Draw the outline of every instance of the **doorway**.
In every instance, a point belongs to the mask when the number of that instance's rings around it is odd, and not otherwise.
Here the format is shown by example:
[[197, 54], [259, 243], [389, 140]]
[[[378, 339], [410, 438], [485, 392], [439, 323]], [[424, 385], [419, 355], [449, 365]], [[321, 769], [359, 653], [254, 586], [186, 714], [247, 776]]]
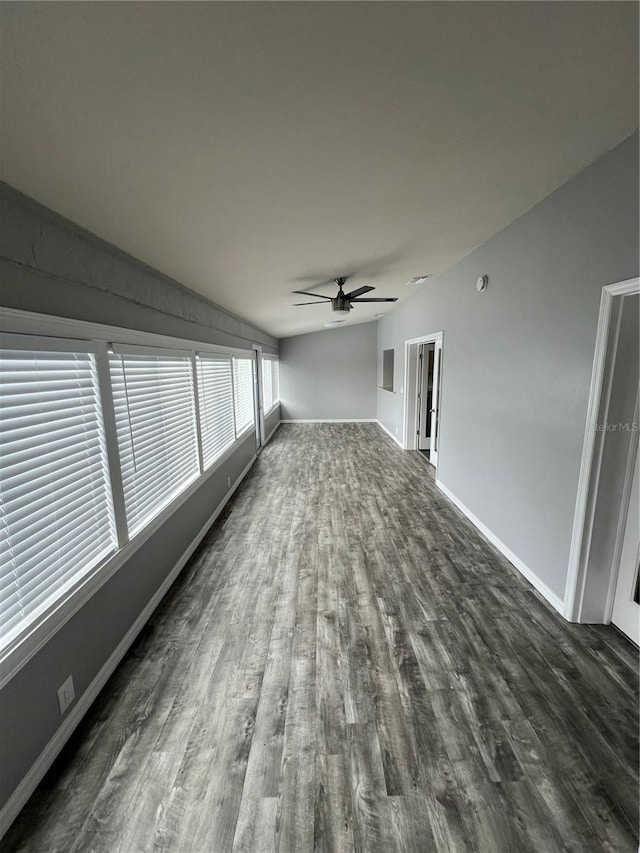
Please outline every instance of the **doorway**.
[[442, 348], [443, 336], [442, 332], [438, 332], [405, 341], [405, 350], [404, 449], [420, 451], [433, 466], [437, 468], [440, 439], [440, 417], [442, 393]]
[[439, 415], [438, 398], [439, 400], [441, 342], [430, 342], [418, 345], [418, 364], [416, 398], [416, 426], [418, 450], [433, 464], [437, 462]]
[[603, 287], [599, 315], [582, 459], [579, 477], [566, 587], [564, 616], [571, 621], [587, 623], [613, 623], [634, 641], [638, 642], [640, 608], [637, 602], [638, 542], [638, 449], [640, 365], [638, 355], [640, 344], [640, 278]]

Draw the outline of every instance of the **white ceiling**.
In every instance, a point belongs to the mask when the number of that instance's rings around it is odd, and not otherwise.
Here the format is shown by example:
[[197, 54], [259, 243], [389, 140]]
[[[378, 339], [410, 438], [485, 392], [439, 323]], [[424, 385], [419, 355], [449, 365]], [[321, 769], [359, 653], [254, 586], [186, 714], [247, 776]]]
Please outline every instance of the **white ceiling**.
[[[358, 271], [350, 285], [375, 284], [375, 296], [408, 296], [410, 276], [442, 271], [633, 131], [637, 124], [637, 5], [633, 3], [490, 2], [486, 3], [287, 3], [1, 3], [2, 177], [9, 183], [240, 316], [279, 337], [319, 329], [331, 316], [327, 305], [293, 309], [291, 291], [337, 274]], [[347, 323], [372, 320], [379, 306], [355, 307]]]

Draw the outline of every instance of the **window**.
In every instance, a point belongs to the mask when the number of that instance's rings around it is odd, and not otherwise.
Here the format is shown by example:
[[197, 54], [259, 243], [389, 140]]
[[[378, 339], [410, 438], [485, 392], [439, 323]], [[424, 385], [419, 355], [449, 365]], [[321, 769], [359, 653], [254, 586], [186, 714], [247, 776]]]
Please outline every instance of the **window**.
[[214, 357], [206, 356], [198, 356], [197, 363], [198, 394], [203, 460], [204, 467], [208, 468], [235, 441], [234, 420], [234, 411], [231, 358], [227, 356]]
[[383, 390], [394, 391], [394, 349], [383, 350], [382, 381], [382, 386]]
[[273, 406], [272, 373], [272, 362], [263, 357], [262, 364], [262, 375], [263, 397], [263, 407], [265, 413], [269, 412]]
[[107, 467], [99, 389], [94, 355], [88, 352], [2, 350], [0, 356], [0, 536], [2, 551], [0, 566], [0, 622], [3, 647], [20, 630], [44, 614], [49, 606], [117, 548]]
[[233, 356], [233, 365], [234, 400], [235, 416], [235, 433], [237, 437], [254, 424], [254, 402], [253, 379], [253, 358], [240, 358]]
[[140, 545], [153, 530], [152, 520], [170, 515], [180, 501], [212, 473], [216, 460], [232, 450], [254, 423], [254, 359], [245, 351], [230, 352], [200, 343], [197, 358], [192, 343], [123, 329], [119, 344], [106, 344], [116, 330], [110, 327], [64, 321], [65, 328], [80, 329], [87, 340], [40, 337], [52, 328], [45, 319], [33, 316], [9, 321], [27, 330], [4, 335], [0, 357], [0, 678], [19, 667], [46, 636], [50, 636]]
[[273, 404], [275, 405], [280, 402], [279, 391], [279, 361], [273, 359], [272, 364], [272, 372], [273, 394]]
[[263, 398], [264, 413], [268, 413], [279, 403], [279, 362], [275, 359], [264, 356], [262, 362]]
[[192, 360], [189, 356], [118, 354], [111, 354], [110, 361], [112, 386], [128, 533], [130, 538], [172, 501], [174, 497], [198, 476], [199, 468], [192, 366]]

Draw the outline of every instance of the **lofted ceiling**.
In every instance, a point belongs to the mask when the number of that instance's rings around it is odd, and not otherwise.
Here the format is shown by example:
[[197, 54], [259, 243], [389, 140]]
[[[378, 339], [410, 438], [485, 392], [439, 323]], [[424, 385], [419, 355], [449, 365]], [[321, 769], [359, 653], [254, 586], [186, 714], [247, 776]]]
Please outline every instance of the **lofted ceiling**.
[[[409, 296], [408, 278], [441, 272], [637, 128], [637, 4], [616, 2], [300, 2], [108, 3], [0, 3], [1, 169], [5, 181], [234, 313], [279, 337], [320, 329], [332, 318], [326, 304], [294, 309], [292, 292], [339, 274], [355, 273], [348, 286], [375, 285], [375, 296]], [[346, 322], [367, 322], [393, 306], [359, 305]], [[316, 291], [332, 294], [331, 284]]]

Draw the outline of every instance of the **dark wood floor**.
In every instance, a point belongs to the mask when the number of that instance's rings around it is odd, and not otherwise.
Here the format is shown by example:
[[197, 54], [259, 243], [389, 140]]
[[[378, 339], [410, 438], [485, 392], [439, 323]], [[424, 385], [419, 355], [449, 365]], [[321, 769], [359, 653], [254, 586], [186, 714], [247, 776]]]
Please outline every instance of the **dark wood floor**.
[[137, 851], [187, 851], [191, 853], [345, 851], [472, 851], [478, 853], [533, 851], [636, 851], [638, 842], [638, 690], [636, 653], [612, 628], [567, 625], [435, 488], [427, 466], [395, 447], [376, 425], [283, 425], [123, 662], [4, 841], [3, 851], [130, 853]]

